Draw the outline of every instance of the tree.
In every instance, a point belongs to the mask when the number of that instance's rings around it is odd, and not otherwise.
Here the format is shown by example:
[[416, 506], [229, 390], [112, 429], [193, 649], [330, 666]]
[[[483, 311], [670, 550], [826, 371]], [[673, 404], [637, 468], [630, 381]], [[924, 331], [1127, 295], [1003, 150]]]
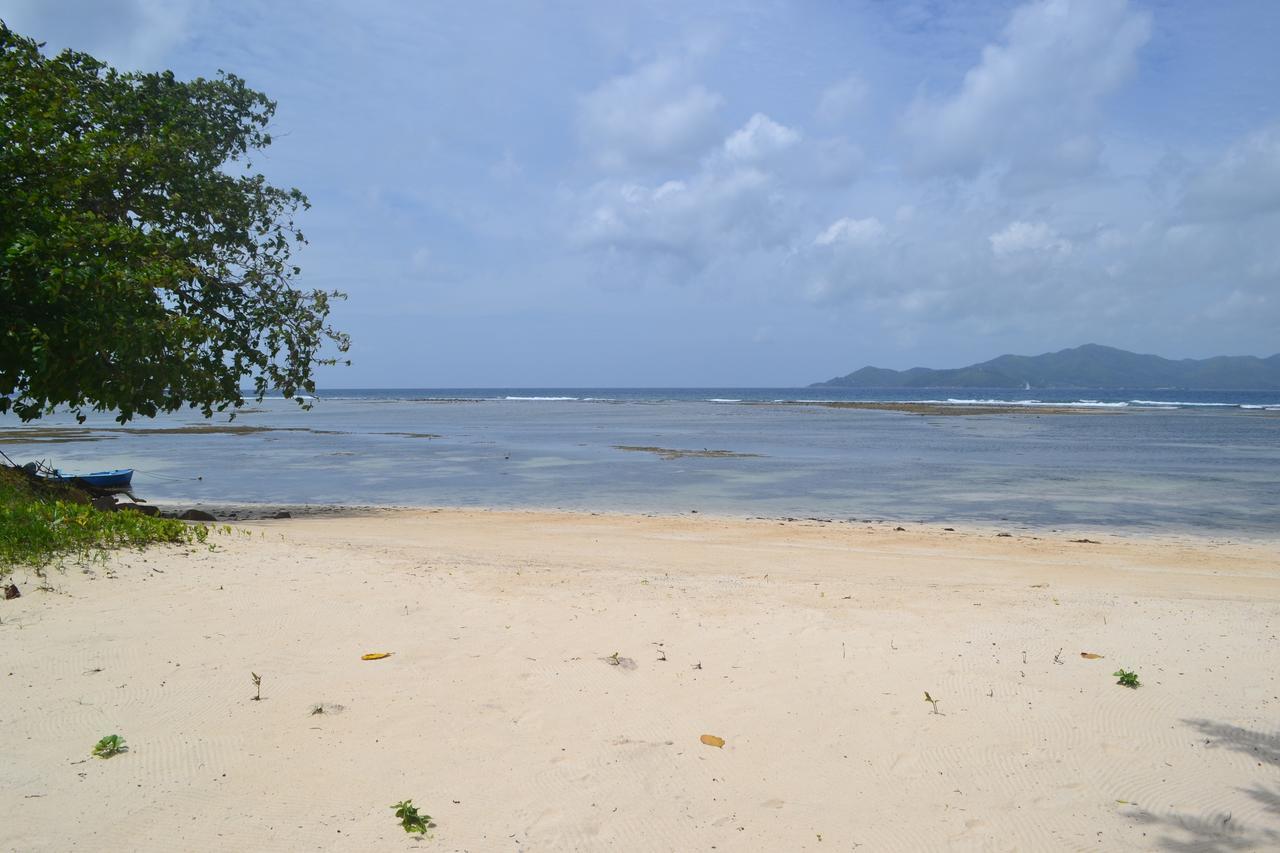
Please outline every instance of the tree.
[[120, 422], [190, 406], [209, 415], [245, 404], [242, 384], [250, 382], [259, 401], [272, 387], [293, 398], [314, 392], [313, 368], [337, 361], [324, 350], [347, 351], [349, 338], [328, 324], [330, 301], [342, 293], [294, 289], [293, 249], [306, 242], [293, 216], [310, 205], [300, 190], [275, 188], [253, 170], [250, 154], [269, 145], [274, 103], [231, 73], [183, 82], [170, 73], [121, 73], [87, 54], [68, 51], [46, 58], [35, 41], [14, 33], [0, 20], [0, 408], [28, 421], [65, 405], [83, 422], [85, 410], [114, 410]]

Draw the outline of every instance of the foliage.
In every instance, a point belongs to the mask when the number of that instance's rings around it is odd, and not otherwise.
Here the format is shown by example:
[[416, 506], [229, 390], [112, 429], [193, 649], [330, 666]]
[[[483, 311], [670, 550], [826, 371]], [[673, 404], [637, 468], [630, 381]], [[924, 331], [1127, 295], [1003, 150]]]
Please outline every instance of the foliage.
[[115, 734], [102, 737], [95, 745], [92, 750], [92, 756], [106, 759], [118, 754], [128, 751], [124, 738]]
[[43, 567], [59, 557], [70, 556], [86, 557], [93, 548], [138, 547], [155, 542], [174, 543], [204, 542], [207, 536], [207, 528], [202, 525], [189, 525], [178, 520], [149, 517], [133, 511], [103, 512], [86, 503], [75, 502], [67, 489], [55, 487], [49, 495], [31, 483], [21, 471], [0, 467], [0, 575], [19, 564]]
[[1117, 684], [1131, 688], [1136, 688], [1140, 686], [1139, 678], [1136, 672], [1120, 669], [1112, 674], [1118, 678]]
[[405, 800], [391, 806], [395, 811], [395, 817], [400, 819], [402, 827], [406, 833], [418, 832], [425, 833], [432, 819], [429, 815], [420, 815], [417, 808], [413, 806], [411, 800]]
[[119, 72], [89, 55], [69, 50], [46, 58], [35, 41], [14, 33], [0, 20], [0, 408], [29, 421], [63, 405], [83, 420], [85, 410], [114, 410], [121, 422], [191, 405], [207, 415], [244, 404], [241, 384], [249, 376], [258, 399], [274, 386], [288, 398], [314, 391], [313, 367], [334, 362], [322, 352], [331, 343], [344, 353], [349, 338], [327, 324], [331, 299], [342, 294], [294, 289], [291, 253], [306, 240], [292, 217], [309, 203], [299, 190], [274, 187], [253, 170], [250, 154], [269, 145], [274, 103], [231, 73], [179, 82], [172, 73]]

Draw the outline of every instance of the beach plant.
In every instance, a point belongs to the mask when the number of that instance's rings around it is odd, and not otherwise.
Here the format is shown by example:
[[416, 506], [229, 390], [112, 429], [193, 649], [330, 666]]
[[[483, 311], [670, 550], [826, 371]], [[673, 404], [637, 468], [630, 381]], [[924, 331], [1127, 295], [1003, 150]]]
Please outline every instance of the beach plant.
[[1118, 678], [1117, 684], [1127, 687], [1135, 689], [1141, 685], [1137, 672], [1120, 669], [1112, 674]]
[[92, 750], [92, 755], [96, 757], [106, 759], [121, 753], [128, 751], [124, 738], [115, 734], [102, 737], [94, 746]]
[[70, 559], [86, 562], [103, 554], [104, 550], [160, 543], [187, 544], [205, 541], [209, 532], [204, 525], [190, 525], [181, 521], [150, 516], [131, 511], [108, 512], [94, 508], [83, 493], [71, 486], [45, 483], [33, 479], [19, 469], [0, 465], [0, 577], [21, 564], [41, 570], [59, 560]]
[[933, 698], [928, 691], [924, 691], [924, 697], [925, 701], [931, 704], [934, 714], [940, 714], [937, 706], [939, 700]]
[[256, 690], [256, 695], [252, 697], [252, 701], [261, 701], [260, 689], [261, 681], [261, 676], [251, 671], [252, 681]]
[[430, 815], [421, 815], [410, 799], [407, 799], [391, 806], [395, 813], [395, 817], [400, 819], [401, 825], [406, 833], [425, 833], [432, 819]]

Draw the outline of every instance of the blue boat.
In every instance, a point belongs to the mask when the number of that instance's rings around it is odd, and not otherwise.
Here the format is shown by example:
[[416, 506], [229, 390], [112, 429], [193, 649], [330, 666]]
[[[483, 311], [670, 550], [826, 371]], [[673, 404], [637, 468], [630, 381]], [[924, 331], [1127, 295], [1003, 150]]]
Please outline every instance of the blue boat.
[[57, 470], [50, 479], [62, 482], [80, 481], [88, 485], [99, 488], [129, 487], [134, 469], [117, 469], [109, 471], [96, 472], [85, 474], [65, 474]]

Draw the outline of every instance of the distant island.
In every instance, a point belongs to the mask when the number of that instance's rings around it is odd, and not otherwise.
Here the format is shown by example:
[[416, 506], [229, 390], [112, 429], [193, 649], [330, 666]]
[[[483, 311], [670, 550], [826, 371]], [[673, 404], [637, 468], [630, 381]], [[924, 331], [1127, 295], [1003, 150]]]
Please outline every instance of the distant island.
[[952, 369], [933, 369], [917, 367], [902, 371], [867, 366], [846, 375], [813, 384], [808, 387], [877, 388], [1014, 388], [1237, 389], [1280, 389], [1280, 353], [1264, 358], [1252, 356], [1220, 356], [1203, 359], [1170, 360], [1156, 355], [1140, 354], [1097, 344], [1087, 345], [1034, 356], [1003, 355], [985, 362]]

